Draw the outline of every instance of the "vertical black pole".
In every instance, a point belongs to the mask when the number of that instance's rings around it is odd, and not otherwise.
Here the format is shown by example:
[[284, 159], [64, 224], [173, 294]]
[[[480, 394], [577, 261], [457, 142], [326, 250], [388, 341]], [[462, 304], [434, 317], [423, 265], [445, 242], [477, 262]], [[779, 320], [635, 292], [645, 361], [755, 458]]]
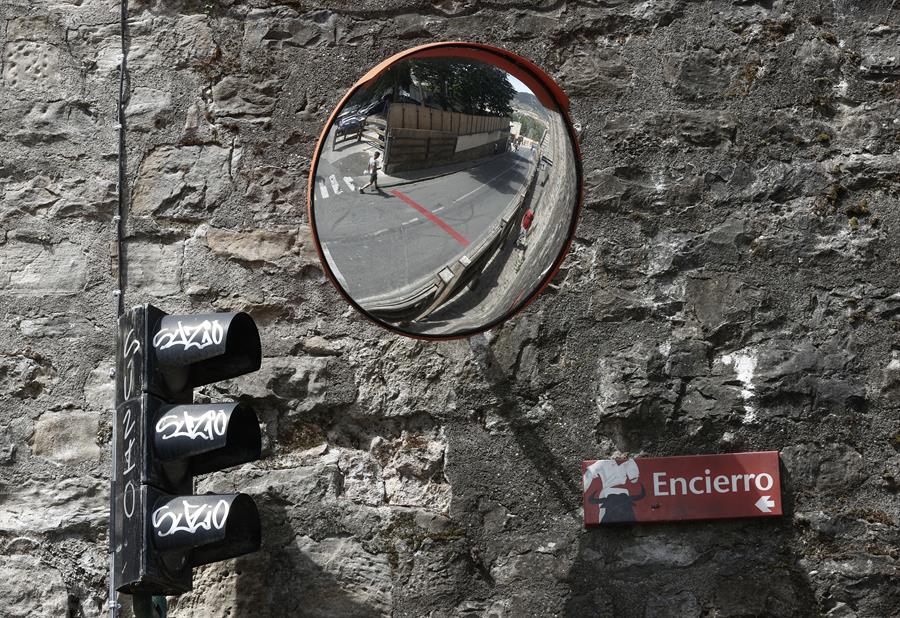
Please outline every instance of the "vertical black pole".
[[[127, 52], [129, 47], [127, 18], [128, 10], [127, 0], [120, 0], [120, 32], [121, 52], [118, 81], [117, 114], [118, 147], [117, 168], [117, 213], [114, 219], [116, 227], [117, 279], [115, 293], [118, 319], [125, 312], [126, 259], [124, 245], [127, 190], [126, 185], [126, 152], [125, 123]], [[116, 589], [115, 556], [116, 492], [117, 488], [116, 467], [117, 456], [116, 447], [119, 429], [115, 420], [116, 414], [113, 410], [112, 461], [113, 470], [111, 474], [110, 489], [109, 548], [109, 597], [108, 601], [110, 618], [118, 618], [119, 608]], [[121, 344], [117, 318], [116, 325], [116, 352], [117, 358]], [[114, 374], [114, 379], [118, 380], [120, 376]]]

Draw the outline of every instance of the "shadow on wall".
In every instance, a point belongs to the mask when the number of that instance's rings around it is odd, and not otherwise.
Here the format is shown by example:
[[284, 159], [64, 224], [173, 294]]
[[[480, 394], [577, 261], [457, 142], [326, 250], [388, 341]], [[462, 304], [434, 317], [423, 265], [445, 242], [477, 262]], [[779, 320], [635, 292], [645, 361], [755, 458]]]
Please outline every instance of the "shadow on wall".
[[572, 485], [565, 462], [560, 460], [546, 442], [530, 424], [518, 422], [519, 405], [513, 392], [510, 377], [505, 374], [492, 348], [482, 335], [469, 338], [473, 354], [483, 371], [485, 380], [491, 391], [500, 403], [498, 411], [507, 420], [524, 456], [530, 460], [535, 471], [540, 474], [562, 510], [567, 511], [576, 510], [581, 497], [580, 491]]
[[[194, 570], [194, 592], [170, 600], [169, 615], [173, 618], [189, 617], [194, 618], [322, 618], [326, 617], [363, 618], [383, 616], [388, 613], [384, 596], [376, 603], [366, 603], [366, 589], [371, 581], [356, 582], [356, 586], [339, 580], [320, 566], [302, 547], [305, 539], [310, 547], [317, 545], [305, 537], [296, 535], [288, 509], [302, 509], [280, 501], [279, 496], [269, 493], [254, 498], [259, 509], [262, 528], [262, 546], [259, 551], [233, 560], [214, 564]], [[339, 554], [334, 560], [335, 570], [341, 570], [341, 558]]]
[[279, 618], [285, 616], [308, 617], [334, 617], [358, 618], [384, 615], [381, 611], [364, 603], [361, 599], [366, 594], [362, 590], [357, 596], [348, 591], [345, 582], [340, 582], [314, 562], [300, 547], [296, 533], [292, 527], [286, 506], [274, 502], [270, 494], [257, 500], [263, 531], [263, 546], [259, 552], [239, 558], [235, 563], [235, 610], [232, 618]]
[[[560, 615], [568, 617], [681, 618], [707, 616], [820, 616], [818, 604], [805, 568], [793, 516], [790, 474], [781, 466], [785, 515], [779, 519], [745, 519], [641, 525], [623, 524], [581, 530], [565, 582], [570, 588]], [[510, 377], [505, 375], [489, 344], [472, 346], [491, 389], [501, 404], [516, 439], [546, 483], [563, 512], [578, 512], [582, 498], [580, 478], [567, 473], [569, 463], [563, 462], [533, 429], [514, 422], [518, 413]]]

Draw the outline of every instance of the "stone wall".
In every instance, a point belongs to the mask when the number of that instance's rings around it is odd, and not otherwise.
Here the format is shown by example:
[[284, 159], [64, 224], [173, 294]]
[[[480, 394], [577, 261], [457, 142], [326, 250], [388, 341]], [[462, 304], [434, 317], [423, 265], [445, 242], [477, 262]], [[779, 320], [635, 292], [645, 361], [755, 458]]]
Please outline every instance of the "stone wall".
[[[202, 390], [202, 397], [238, 397], [257, 406], [263, 423], [265, 460], [202, 480], [198, 489], [239, 489], [255, 495], [265, 528], [262, 552], [196, 570], [194, 592], [172, 600], [171, 616], [748, 616], [888, 616], [900, 605], [898, 569], [900, 454], [899, 124], [900, 8], [891, 0], [508, 2], [387, 0], [379, 3], [164, 0], [132, 0], [129, 11], [127, 305], [151, 301], [167, 311], [249, 310], [261, 327], [265, 358], [261, 372]], [[111, 0], [0, 0], [0, 222], [0, 614], [7, 616], [100, 616], [106, 609], [106, 529], [115, 308], [114, 238], [118, 5]], [[310, 244], [305, 211], [306, 182], [314, 144], [331, 109], [362, 72], [404, 47], [438, 40], [471, 40], [498, 45], [529, 57], [561, 83], [582, 126], [586, 199], [576, 240], [556, 284], [515, 320], [485, 337], [430, 345], [385, 333], [349, 311], [325, 279]], [[661, 455], [780, 449], [786, 512], [784, 518], [583, 530], [580, 511], [579, 461], [617, 455]]]

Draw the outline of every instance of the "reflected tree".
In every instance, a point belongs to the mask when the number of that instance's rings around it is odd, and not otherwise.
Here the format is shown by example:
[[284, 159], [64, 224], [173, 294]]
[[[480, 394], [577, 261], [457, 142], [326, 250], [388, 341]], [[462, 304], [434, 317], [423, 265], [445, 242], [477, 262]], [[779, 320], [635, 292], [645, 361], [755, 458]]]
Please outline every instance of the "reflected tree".
[[511, 103], [515, 95], [515, 91], [503, 70], [485, 63], [466, 61], [450, 58], [412, 60], [407, 63], [411, 81], [417, 83], [428, 96], [431, 101], [445, 110], [479, 115], [508, 116], [512, 113]]
[[511, 104], [515, 96], [515, 91], [508, 79], [505, 71], [485, 63], [449, 58], [431, 58], [405, 61], [393, 65], [367, 87], [356, 92], [348, 102], [348, 107], [358, 107], [374, 101], [386, 98], [392, 102], [416, 102], [420, 104], [433, 104], [445, 110], [469, 114], [508, 117], [514, 113]]
[[354, 99], [359, 96], [359, 102], [351, 99], [350, 103], [358, 103], [362, 104], [389, 96], [392, 102], [401, 101], [404, 94], [408, 96], [412, 88], [413, 81], [409, 62], [402, 62], [393, 65], [376, 79], [368, 88], [362, 89], [354, 95]]

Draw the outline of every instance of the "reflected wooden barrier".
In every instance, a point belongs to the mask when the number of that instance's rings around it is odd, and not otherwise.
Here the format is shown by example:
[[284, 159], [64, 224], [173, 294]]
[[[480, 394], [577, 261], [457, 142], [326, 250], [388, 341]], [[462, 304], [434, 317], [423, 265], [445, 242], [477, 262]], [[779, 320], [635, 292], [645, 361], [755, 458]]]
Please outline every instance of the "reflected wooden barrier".
[[465, 114], [410, 104], [392, 104], [387, 113], [384, 168], [387, 174], [434, 167], [473, 160], [506, 150], [509, 137], [510, 119], [505, 117]]
[[431, 108], [419, 105], [396, 103], [390, 106], [387, 118], [388, 126], [392, 129], [412, 129], [441, 132], [453, 135], [466, 135], [496, 131], [508, 131], [510, 126], [510, 119], [506, 117], [479, 115], [471, 115]]

